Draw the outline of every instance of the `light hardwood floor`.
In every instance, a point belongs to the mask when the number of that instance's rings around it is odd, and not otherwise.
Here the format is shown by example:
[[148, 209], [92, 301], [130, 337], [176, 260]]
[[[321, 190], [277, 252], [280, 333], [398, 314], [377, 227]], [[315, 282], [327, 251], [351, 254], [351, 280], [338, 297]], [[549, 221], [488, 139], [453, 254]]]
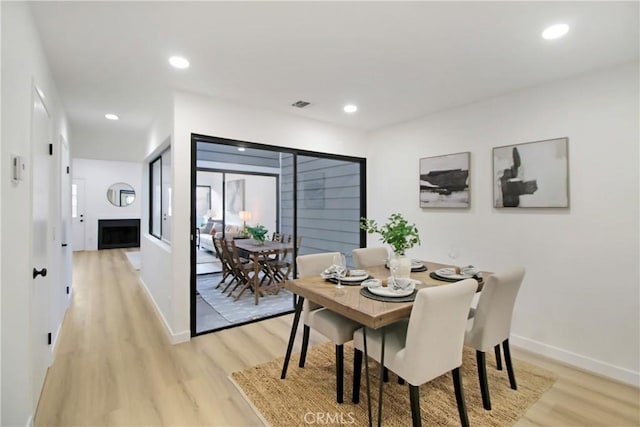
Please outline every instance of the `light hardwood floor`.
[[[228, 378], [231, 373], [284, 355], [292, 319], [290, 315], [198, 337], [187, 343], [170, 345], [163, 327], [138, 280], [138, 274], [130, 267], [122, 249], [74, 253], [73, 301], [64, 321], [53, 366], [49, 369], [35, 420], [36, 425], [58, 426], [159, 425], [244, 426], [263, 425]], [[577, 370], [534, 355], [513, 349], [514, 356], [556, 373], [560, 378], [516, 425], [521, 426], [541, 425], [546, 426], [640, 426], [639, 393], [637, 389]], [[325, 341], [322, 337], [312, 333], [311, 346]]]

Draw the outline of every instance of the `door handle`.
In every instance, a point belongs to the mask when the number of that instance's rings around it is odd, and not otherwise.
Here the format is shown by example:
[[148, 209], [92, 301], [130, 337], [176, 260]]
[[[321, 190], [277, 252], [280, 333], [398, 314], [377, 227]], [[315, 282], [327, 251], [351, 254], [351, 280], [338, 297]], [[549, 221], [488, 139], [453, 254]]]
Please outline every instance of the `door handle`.
[[62, 247], [66, 247], [69, 245], [66, 243], [62, 243], [61, 245]]
[[46, 277], [47, 275], [47, 269], [45, 268], [40, 269], [42, 270], [37, 270], [34, 266], [33, 271], [33, 277], [34, 279], [39, 275], [43, 276], [41, 277]]

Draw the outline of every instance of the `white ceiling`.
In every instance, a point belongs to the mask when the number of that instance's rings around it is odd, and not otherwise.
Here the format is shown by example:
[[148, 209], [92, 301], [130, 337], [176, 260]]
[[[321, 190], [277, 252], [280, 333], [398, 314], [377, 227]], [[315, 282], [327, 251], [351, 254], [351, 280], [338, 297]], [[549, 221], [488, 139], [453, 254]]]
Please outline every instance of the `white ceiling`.
[[[523, 88], [634, 60], [639, 58], [639, 2], [530, 2], [93, 2], [32, 2], [31, 7], [74, 134], [92, 135], [104, 142], [111, 138], [140, 138], [150, 126], [157, 108], [176, 88], [363, 130], [370, 130]], [[556, 41], [543, 40], [539, 35], [546, 26], [563, 21], [572, 27], [568, 35]], [[167, 63], [169, 55], [182, 54], [192, 62], [188, 70], [175, 70]], [[359, 105], [359, 111], [351, 116], [341, 110], [347, 101]], [[296, 100], [308, 100], [312, 105], [301, 110], [290, 106]], [[122, 119], [115, 123], [103, 119], [106, 112], [118, 113]]]

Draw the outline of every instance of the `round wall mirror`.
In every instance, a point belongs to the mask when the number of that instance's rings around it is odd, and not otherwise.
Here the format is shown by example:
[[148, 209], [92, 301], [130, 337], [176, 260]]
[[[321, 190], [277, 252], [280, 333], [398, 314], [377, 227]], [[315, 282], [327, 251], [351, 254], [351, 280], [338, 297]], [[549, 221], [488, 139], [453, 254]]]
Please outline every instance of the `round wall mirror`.
[[131, 205], [135, 199], [135, 191], [131, 185], [124, 183], [116, 183], [111, 185], [107, 191], [107, 198], [111, 204], [115, 205], [113, 206], [123, 207]]

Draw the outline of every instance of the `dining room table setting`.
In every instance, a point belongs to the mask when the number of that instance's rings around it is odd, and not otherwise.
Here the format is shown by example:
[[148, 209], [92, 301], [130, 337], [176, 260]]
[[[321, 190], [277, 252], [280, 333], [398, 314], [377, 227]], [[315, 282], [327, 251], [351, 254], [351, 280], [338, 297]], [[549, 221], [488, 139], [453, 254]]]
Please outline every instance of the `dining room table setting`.
[[[409, 317], [417, 292], [425, 287], [443, 286], [463, 280], [473, 278], [478, 282], [477, 292], [481, 291], [486, 278], [491, 273], [478, 270], [472, 266], [463, 267], [414, 259], [411, 263], [411, 271], [408, 277], [392, 276], [387, 262], [364, 269], [350, 269], [345, 267], [344, 262], [338, 261], [328, 267], [319, 275], [290, 280], [285, 283], [285, 288], [297, 295], [296, 308], [280, 379], [285, 379], [305, 298], [306, 299], [372, 329], [379, 329]], [[372, 420], [370, 397], [368, 397], [369, 417], [369, 426]], [[367, 391], [369, 389], [367, 376]]]

